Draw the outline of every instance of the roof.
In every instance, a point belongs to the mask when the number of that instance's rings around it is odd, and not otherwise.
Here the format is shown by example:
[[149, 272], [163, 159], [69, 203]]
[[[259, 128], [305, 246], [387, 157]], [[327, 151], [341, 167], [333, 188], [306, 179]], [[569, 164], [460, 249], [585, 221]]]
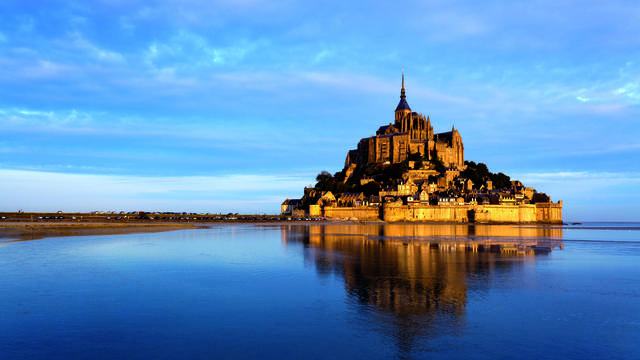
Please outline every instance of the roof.
[[342, 200], [349, 200], [362, 199], [364, 198], [364, 194], [361, 192], [357, 193], [343, 193], [340, 198]]
[[401, 97], [401, 99], [395, 111], [406, 110], [412, 111], [411, 110], [409, 106], [409, 105], [404, 97]]
[[452, 144], [453, 138], [453, 131], [450, 131], [446, 132], [434, 134], [438, 142], [445, 142], [449, 144]]
[[436, 135], [440, 138], [449, 140], [450, 139], [453, 137], [453, 133], [452, 131], [448, 131], [448, 132], [437, 133]]

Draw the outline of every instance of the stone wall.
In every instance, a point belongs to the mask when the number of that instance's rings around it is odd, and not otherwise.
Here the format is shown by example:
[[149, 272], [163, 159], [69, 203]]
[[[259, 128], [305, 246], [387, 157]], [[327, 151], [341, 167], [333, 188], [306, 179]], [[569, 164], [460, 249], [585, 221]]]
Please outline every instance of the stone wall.
[[536, 205], [481, 205], [475, 207], [475, 222], [480, 223], [500, 222], [513, 223], [528, 223], [537, 222], [536, 211]]
[[309, 216], [312, 217], [320, 217], [321, 215], [321, 210], [320, 205], [310, 205], [309, 208]]
[[401, 221], [416, 222], [446, 222], [465, 223], [469, 222], [482, 223], [553, 223], [558, 224], [562, 223], [562, 201], [557, 203], [518, 205], [425, 205], [420, 204], [402, 205], [395, 203], [384, 203], [381, 209], [373, 207], [325, 207], [322, 212], [325, 217], [334, 219], [383, 220], [387, 222], [397, 222]]
[[399, 205], [395, 203], [384, 203], [382, 210], [382, 219], [389, 222], [404, 221], [435, 221], [458, 222], [469, 222], [468, 213], [469, 208], [465, 206], [446, 206], [424, 205]]
[[562, 208], [563, 204], [562, 200], [557, 203], [536, 204], [536, 217], [538, 222], [558, 223], [562, 223]]
[[323, 216], [327, 218], [346, 220], [380, 220], [380, 208], [376, 207], [323, 207]]

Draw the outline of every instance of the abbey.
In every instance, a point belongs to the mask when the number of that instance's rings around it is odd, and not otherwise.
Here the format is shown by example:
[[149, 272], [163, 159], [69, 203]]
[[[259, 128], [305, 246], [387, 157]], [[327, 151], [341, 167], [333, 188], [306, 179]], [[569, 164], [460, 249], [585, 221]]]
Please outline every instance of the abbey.
[[463, 143], [460, 133], [453, 127], [449, 132], [435, 133], [430, 118], [411, 110], [406, 98], [403, 72], [400, 100], [395, 110], [395, 121], [379, 128], [374, 136], [361, 139], [356, 149], [348, 151], [344, 168], [334, 174], [324, 171], [316, 177], [316, 186], [305, 188], [303, 197], [299, 199], [286, 199], [281, 206], [281, 214], [299, 217], [312, 217], [372, 221], [430, 221], [496, 223], [562, 223], [562, 200], [554, 204], [548, 195], [535, 190], [501, 172], [492, 173], [484, 162], [465, 161]]
[[400, 100], [395, 110], [395, 121], [378, 129], [375, 136], [361, 139], [358, 144], [357, 149], [349, 151], [345, 163], [345, 168], [349, 174], [357, 167], [362, 167], [372, 163], [399, 163], [407, 160], [410, 154], [418, 153], [427, 160], [438, 158], [446, 167], [460, 170], [464, 170], [464, 148], [461, 137], [458, 131], [452, 127], [451, 131], [435, 134], [430, 118], [411, 110], [406, 98], [403, 72]]

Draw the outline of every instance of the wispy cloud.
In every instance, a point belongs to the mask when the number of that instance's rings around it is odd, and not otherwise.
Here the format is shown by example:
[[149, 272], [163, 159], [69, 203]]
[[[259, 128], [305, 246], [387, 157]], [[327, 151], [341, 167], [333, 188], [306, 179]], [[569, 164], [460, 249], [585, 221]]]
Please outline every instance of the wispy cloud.
[[218, 66], [235, 64], [242, 60], [261, 46], [261, 42], [236, 39], [233, 44], [223, 45], [214, 45], [210, 43], [209, 39], [194, 33], [182, 30], [164, 42], [155, 42], [149, 45], [144, 55], [145, 61], [152, 66], [158, 68], [170, 67], [187, 68], [194, 68], [212, 66]]
[[522, 173], [523, 177], [537, 181], [545, 181], [549, 182], [573, 180], [587, 180], [596, 179], [609, 182], [612, 181], [636, 182], [640, 183], [640, 173], [636, 172], [605, 172], [583, 171], [558, 171], [554, 172], [540, 172]]
[[603, 146], [598, 146], [595, 148], [583, 149], [585, 150], [571, 151], [564, 154], [572, 156], [579, 155], [598, 155], [616, 153], [634, 152], [640, 150], [640, 143], [631, 143], [621, 144], [613, 143], [615, 144], [608, 143]]
[[[291, 76], [304, 82], [312, 83], [343, 90], [355, 90], [365, 93], [372, 92], [382, 94], [393, 94], [399, 91], [398, 78], [392, 80], [374, 76], [368, 75], [344, 73], [340, 72], [301, 72], [291, 74]], [[425, 99], [438, 101], [446, 103], [452, 103], [459, 104], [470, 103], [470, 100], [462, 97], [447, 94], [413, 83], [408, 90], [412, 97], [415, 99], [420, 97]]]
[[15, 126], [24, 128], [29, 127], [47, 128], [56, 127], [68, 127], [76, 129], [95, 123], [95, 115], [103, 116], [105, 113], [96, 113], [92, 114], [88, 112], [73, 109], [66, 111], [61, 111], [45, 110], [26, 108], [0, 108], [0, 126], [8, 127]]
[[61, 46], [68, 46], [74, 49], [85, 53], [95, 60], [114, 63], [121, 63], [125, 61], [125, 57], [121, 54], [115, 51], [105, 49], [88, 40], [81, 32], [74, 32], [69, 34], [69, 38], [62, 43]]
[[427, 36], [438, 41], [443, 41], [461, 38], [472, 38], [489, 33], [493, 27], [487, 19], [480, 16], [476, 13], [466, 12], [460, 9], [451, 10], [447, 9], [435, 9], [435, 11], [431, 12], [421, 21], [415, 21], [411, 22], [412, 26], [424, 29], [437, 29], [437, 31], [429, 31]]
[[631, 100], [636, 101], [640, 101], [640, 82], [630, 82], [632, 83], [627, 83], [625, 84], [621, 87], [615, 90], [615, 94], [623, 96], [628, 98]]
[[540, 191], [546, 192], [553, 195], [555, 199], [569, 198], [573, 200], [583, 201], [585, 199], [616, 200], [634, 198], [640, 198], [640, 191], [637, 189], [640, 184], [640, 172], [609, 172], [587, 171], [558, 171], [556, 172], [537, 172], [514, 174], [514, 178], [521, 180], [525, 185], [533, 186]]
[[3, 211], [14, 211], [21, 208], [26, 211], [47, 210], [81, 211], [100, 210], [137, 210], [222, 212], [233, 211], [267, 211], [271, 213], [279, 213], [279, 203], [286, 197], [295, 195], [311, 180], [304, 177], [268, 175], [246, 175], [174, 177], [148, 177], [68, 174], [32, 171], [0, 170], [0, 187], [13, 189], [4, 198], [1, 206]]
[[516, 174], [511, 174], [512, 178], [521, 180], [526, 186], [531, 186], [550, 195], [553, 201], [563, 200], [563, 218], [571, 220], [612, 221], [640, 221], [640, 214], [632, 209], [634, 204], [640, 201], [640, 172], [559, 171], [554, 172], [532, 172]]
[[61, 77], [65, 75], [70, 74], [76, 70], [75, 66], [43, 60], [39, 60], [33, 64], [26, 64], [17, 75], [15, 72], [13, 76], [18, 75], [26, 79], [52, 79]]

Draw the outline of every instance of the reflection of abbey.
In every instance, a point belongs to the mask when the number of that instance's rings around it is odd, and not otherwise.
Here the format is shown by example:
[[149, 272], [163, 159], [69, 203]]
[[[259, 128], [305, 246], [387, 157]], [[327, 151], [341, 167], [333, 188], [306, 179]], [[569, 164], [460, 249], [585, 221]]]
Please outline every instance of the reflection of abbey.
[[362, 224], [353, 222], [339, 224], [281, 225], [282, 242], [287, 246], [304, 245], [305, 264], [315, 264], [319, 274], [326, 275], [331, 272], [344, 280], [346, 295], [355, 302], [364, 305], [375, 314], [375, 320], [384, 321], [374, 328], [388, 325], [401, 346], [411, 347], [421, 337], [432, 333], [439, 324], [446, 324], [446, 330], [464, 328], [469, 297], [488, 288], [495, 278], [512, 273], [515, 267], [534, 263], [536, 256], [550, 253], [556, 249], [563, 249], [562, 229], [549, 227], [451, 224]]
[[436, 156], [447, 166], [452, 168], [463, 169], [464, 165], [464, 148], [460, 134], [455, 128], [448, 132], [435, 134], [429, 116], [425, 119], [424, 115], [412, 111], [406, 100], [403, 74], [400, 100], [395, 111], [395, 122], [381, 127], [376, 131], [376, 136], [361, 139], [356, 150], [349, 151], [346, 161], [346, 166], [354, 169], [358, 166], [364, 166], [371, 163], [400, 163], [408, 159], [410, 154], [419, 153], [424, 159], [431, 160]]
[[286, 199], [281, 208], [282, 214], [298, 217], [319, 217], [356, 220], [412, 221], [543, 223], [562, 223], [562, 202], [553, 203], [549, 196], [523, 184], [502, 173], [492, 173], [484, 163], [465, 160], [463, 143], [460, 133], [452, 126], [451, 131], [435, 133], [430, 118], [411, 110], [406, 97], [403, 74], [399, 102], [395, 110], [393, 122], [379, 127], [374, 136], [361, 139], [354, 150], [349, 150], [343, 170], [334, 174], [323, 172], [318, 175], [316, 185], [305, 189], [302, 199]]

